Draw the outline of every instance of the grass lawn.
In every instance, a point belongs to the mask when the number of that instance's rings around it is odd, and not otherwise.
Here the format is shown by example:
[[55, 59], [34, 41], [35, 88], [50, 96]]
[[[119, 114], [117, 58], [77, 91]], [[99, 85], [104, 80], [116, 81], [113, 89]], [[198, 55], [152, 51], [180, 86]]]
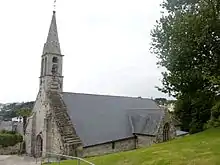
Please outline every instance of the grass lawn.
[[[131, 151], [112, 154], [107, 155], [103, 156], [88, 158], [88, 160], [96, 165], [220, 165], [220, 128], [215, 128], [217, 129], [212, 129], [196, 134], [177, 139], [164, 143], [156, 144], [151, 147], [139, 149]], [[73, 161], [63, 161], [60, 165], [77, 165], [77, 163]], [[56, 165], [59, 163], [55, 163], [51, 165]], [[81, 165], [86, 165], [82, 163], [81, 163]]]

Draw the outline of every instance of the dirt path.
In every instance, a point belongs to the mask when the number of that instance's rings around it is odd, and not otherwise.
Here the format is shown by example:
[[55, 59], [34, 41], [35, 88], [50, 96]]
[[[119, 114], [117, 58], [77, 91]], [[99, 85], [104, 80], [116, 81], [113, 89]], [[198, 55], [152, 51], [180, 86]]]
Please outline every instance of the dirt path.
[[36, 164], [35, 160], [31, 158], [27, 157], [22, 157], [14, 155], [8, 156], [0, 155], [0, 165], [37, 165], [41, 164], [39, 163]]

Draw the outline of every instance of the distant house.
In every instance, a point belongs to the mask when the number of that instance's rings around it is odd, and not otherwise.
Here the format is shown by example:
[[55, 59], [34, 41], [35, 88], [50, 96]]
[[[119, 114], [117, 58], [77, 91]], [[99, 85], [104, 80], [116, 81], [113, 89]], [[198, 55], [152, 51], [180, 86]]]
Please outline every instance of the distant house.
[[23, 122], [23, 117], [19, 116], [21, 117], [16, 117], [12, 118], [12, 121], [17, 122]]
[[12, 131], [12, 121], [0, 121], [0, 131], [4, 130], [11, 131]]
[[21, 134], [22, 136], [23, 134], [23, 122], [15, 121], [13, 121], [12, 124], [12, 131], [14, 131]]
[[21, 134], [23, 134], [23, 119], [19, 117], [14, 117], [16, 118], [12, 118], [11, 121], [4, 121], [0, 120], [0, 131], [4, 130], [9, 131], [13, 131], [17, 132]]

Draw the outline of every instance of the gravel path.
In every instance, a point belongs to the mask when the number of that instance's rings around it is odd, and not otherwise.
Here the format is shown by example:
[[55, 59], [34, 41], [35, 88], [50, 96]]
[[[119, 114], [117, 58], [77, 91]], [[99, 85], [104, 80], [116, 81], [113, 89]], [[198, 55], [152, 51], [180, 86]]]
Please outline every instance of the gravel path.
[[22, 157], [14, 155], [8, 156], [0, 155], [0, 165], [40, 165], [40, 163], [36, 163], [34, 159], [32, 158], [26, 157]]

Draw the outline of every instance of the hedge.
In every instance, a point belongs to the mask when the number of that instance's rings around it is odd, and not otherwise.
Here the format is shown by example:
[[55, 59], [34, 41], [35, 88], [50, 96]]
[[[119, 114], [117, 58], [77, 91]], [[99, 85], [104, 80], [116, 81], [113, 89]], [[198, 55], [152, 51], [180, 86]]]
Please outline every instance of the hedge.
[[8, 131], [1, 131], [0, 134], [0, 146], [4, 147], [13, 146], [17, 144], [18, 143], [19, 143], [23, 141], [23, 138], [21, 134], [20, 136], [20, 134]]
[[0, 134], [15, 134], [17, 132], [13, 131], [4, 130], [0, 131]]

